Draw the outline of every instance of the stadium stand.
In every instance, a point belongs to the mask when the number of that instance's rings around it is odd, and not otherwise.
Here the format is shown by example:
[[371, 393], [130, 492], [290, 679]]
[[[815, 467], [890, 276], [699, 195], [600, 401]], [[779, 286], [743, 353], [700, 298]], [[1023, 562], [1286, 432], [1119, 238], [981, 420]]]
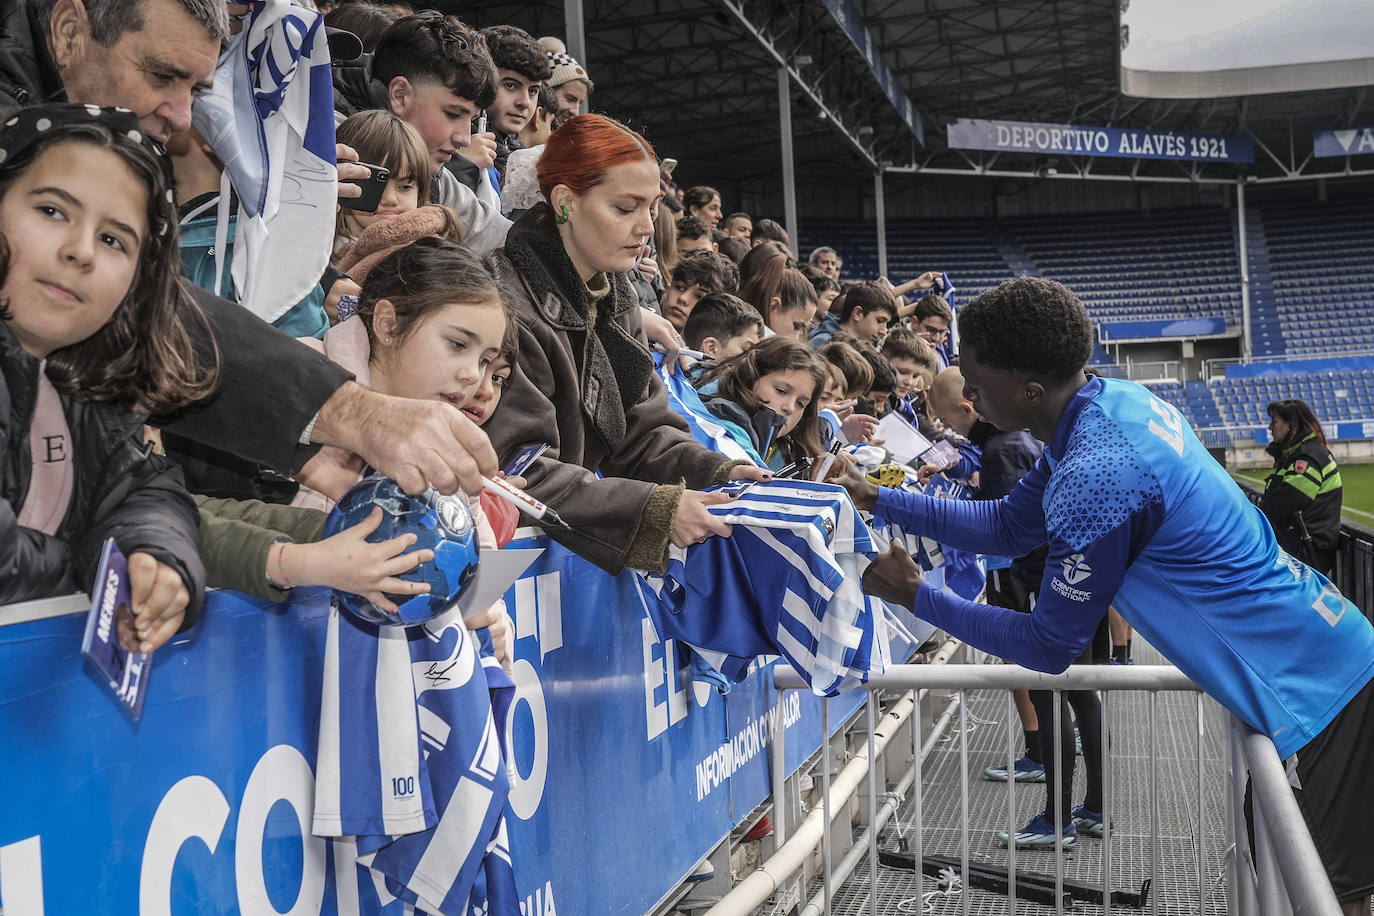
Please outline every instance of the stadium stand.
[[1369, 200], [1356, 200], [1348, 202], [1277, 204], [1260, 208], [1269, 250], [1278, 315], [1289, 355], [1343, 352], [1374, 349], [1374, 325], [1369, 319], [1374, 310], [1374, 265], [1369, 256], [1374, 247], [1374, 227], [1369, 220]]
[[1296, 398], [1307, 401], [1325, 425], [1374, 417], [1374, 371], [1345, 369], [1287, 375], [1223, 379], [1211, 387], [1224, 423], [1230, 425], [1263, 427], [1268, 421], [1264, 406], [1274, 400]]
[[[958, 285], [961, 302], [1014, 276], [1030, 273], [1058, 279], [1076, 291], [1100, 326], [1127, 322], [1221, 318], [1232, 329], [1241, 322], [1238, 233], [1232, 211], [1216, 208], [1192, 208], [1141, 213], [1127, 212], [986, 219], [891, 220], [888, 226], [889, 274], [896, 283], [934, 267], [947, 271]], [[1374, 350], [1374, 265], [1365, 254], [1374, 248], [1374, 226], [1368, 222], [1368, 200], [1324, 203], [1275, 203], [1249, 209], [1246, 227], [1254, 356], [1273, 359]], [[1195, 428], [1265, 427], [1265, 404], [1278, 398], [1300, 398], [1310, 403], [1327, 424], [1374, 418], [1374, 371], [1357, 368], [1311, 370], [1276, 362], [1274, 374], [1251, 378], [1151, 382], [1152, 390], [1179, 408]], [[878, 275], [876, 236], [872, 223], [850, 219], [802, 226], [802, 253], [824, 243], [836, 248], [844, 258], [846, 278]], [[1109, 375], [1118, 368], [1099, 345], [1092, 362]]]
[[1223, 317], [1229, 323], [1240, 322], [1241, 308], [1236, 246], [1230, 230], [1235, 218], [1222, 209], [1192, 209], [1147, 213], [1114, 213], [1010, 219], [1008, 226], [1044, 276], [1063, 282], [1077, 293], [1097, 322]]

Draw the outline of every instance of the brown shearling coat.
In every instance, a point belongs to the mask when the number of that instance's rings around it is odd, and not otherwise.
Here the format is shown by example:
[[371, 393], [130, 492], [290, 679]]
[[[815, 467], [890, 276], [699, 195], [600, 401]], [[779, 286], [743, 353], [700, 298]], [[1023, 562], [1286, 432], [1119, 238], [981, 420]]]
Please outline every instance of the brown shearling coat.
[[693, 441], [683, 420], [669, 408], [665, 385], [655, 372], [641, 322], [639, 300], [625, 275], [610, 276], [610, 292], [594, 304], [563, 249], [546, 203], [531, 209], [512, 229], [505, 248], [494, 253], [488, 262], [521, 324], [518, 361], [498, 407], [485, 427], [503, 464], [526, 445], [548, 442], [552, 447], [524, 473], [530, 493], [558, 511], [577, 533], [555, 537], [571, 550], [613, 574], [625, 567], [662, 571], [666, 566], [670, 528], [684, 487], [699, 488], [723, 481], [735, 463]]

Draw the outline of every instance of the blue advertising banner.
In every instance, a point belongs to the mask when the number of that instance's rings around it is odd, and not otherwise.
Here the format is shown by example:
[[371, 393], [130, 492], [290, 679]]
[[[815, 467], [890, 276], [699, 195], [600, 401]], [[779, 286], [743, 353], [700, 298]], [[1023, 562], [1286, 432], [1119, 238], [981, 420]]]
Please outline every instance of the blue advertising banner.
[[[231, 592], [211, 592], [202, 622], [155, 654], [142, 721], [132, 724], [99, 682], [83, 669], [80, 650], [84, 613], [0, 626], [0, 842], [0, 907], [7, 913], [201, 914], [205, 913], [400, 914], [404, 908], [357, 866], [352, 845], [311, 837], [316, 744], [328, 603], [325, 592], [299, 590], [295, 604], [275, 606]], [[776, 693], [766, 664], [724, 696], [690, 681], [685, 651], [656, 639], [629, 573], [612, 578], [541, 537], [525, 536], [511, 547], [549, 547], [504, 599], [516, 625], [516, 700], [510, 723], [514, 768], [508, 815], [513, 861], [526, 915], [642, 913], [659, 901], [769, 792], [769, 745], [785, 729], [787, 770], [794, 771], [820, 744], [820, 700], [805, 692]], [[829, 701], [835, 728], [863, 701], [858, 692]]]
[[[1374, 439], [1374, 419], [1353, 420], [1333, 423], [1329, 422], [1323, 424], [1328, 440], [1333, 441]], [[1254, 438], [1257, 444], [1262, 445], [1268, 444], [1271, 440], [1271, 436], [1267, 427], [1255, 427], [1254, 432]]]
[[883, 91], [893, 105], [902, 121], [906, 124], [921, 145], [925, 143], [923, 122], [894, 75], [882, 59], [859, 12], [849, 0], [824, 0], [825, 7], [863, 57]]
[[1250, 163], [1254, 161], [1253, 139], [1246, 137], [1182, 133], [1129, 128], [1096, 127], [1028, 122], [972, 119], [950, 119], [946, 125], [949, 148], [993, 151], [1187, 161]]
[[1225, 335], [1227, 330], [1225, 317], [1205, 317], [1201, 318], [1152, 320], [1106, 323], [1099, 325], [1100, 339], [1105, 340], [1117, 340], [1163, 338], [1190, 338]]
[[1318, 158], [1331, 157], [1340, 157], [1365, 154], [1374, 154], [1374, 127], [1359, 127], [1339, 130], [1315, 130], [1313, 136], [1313, 155]]

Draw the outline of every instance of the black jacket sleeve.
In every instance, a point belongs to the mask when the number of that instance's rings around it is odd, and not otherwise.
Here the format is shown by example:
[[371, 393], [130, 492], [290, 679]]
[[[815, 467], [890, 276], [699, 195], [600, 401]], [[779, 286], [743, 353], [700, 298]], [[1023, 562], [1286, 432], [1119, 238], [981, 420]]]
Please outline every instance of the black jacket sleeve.
[[245, 308], [193, 286], [188, 290], [203, 312], [209, 325], [192, 316], [186, 323], [201, 353], [208, 353], [213, 342], [218, 344], [221, 374], [219, 388], [212, 396], [172, 415], [150, 418], [153, 425], [293, 476], [314, 453], [316, 448], [297, 444], [301, 433], [327, 400], [353, 376], [331, 360], [266, 323]]
[[6, 500], [0, 500], [0, 605], [54, 595], [76, 590], [72, 579], [67, 544], [61, 540], [18, 525], [15, 510]]
[[182, 629], [189, 628], [198, 617], [203, 603], [206, 576], [199, 550], [198, 511], [183, 483], [180, 469], [167, 457], [145, 453], [131, 436], [115, 440], [101, 475], [92, 520], [71, 536], [72, 568], [79, 587], [88, 590], [93, 583], [104, 541], [112, 536], [126, 557], [135, 552], [145, 552], [177, 571], [191, 594]]

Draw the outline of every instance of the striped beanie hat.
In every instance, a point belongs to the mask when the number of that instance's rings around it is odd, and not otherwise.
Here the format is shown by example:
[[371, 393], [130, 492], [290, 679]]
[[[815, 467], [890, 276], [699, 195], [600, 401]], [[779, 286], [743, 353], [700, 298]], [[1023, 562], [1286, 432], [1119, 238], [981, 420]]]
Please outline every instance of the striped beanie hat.
[[567, 82], [578, 80], [586, 82], [589, 88], [594, 88], [594, 83], [579, 62], [568, 53], [565, 44], [556, 37], [548, 36], [538, 39], [545, 50], [553, 74], [548, 81], [549, 86], [555, 88]]

